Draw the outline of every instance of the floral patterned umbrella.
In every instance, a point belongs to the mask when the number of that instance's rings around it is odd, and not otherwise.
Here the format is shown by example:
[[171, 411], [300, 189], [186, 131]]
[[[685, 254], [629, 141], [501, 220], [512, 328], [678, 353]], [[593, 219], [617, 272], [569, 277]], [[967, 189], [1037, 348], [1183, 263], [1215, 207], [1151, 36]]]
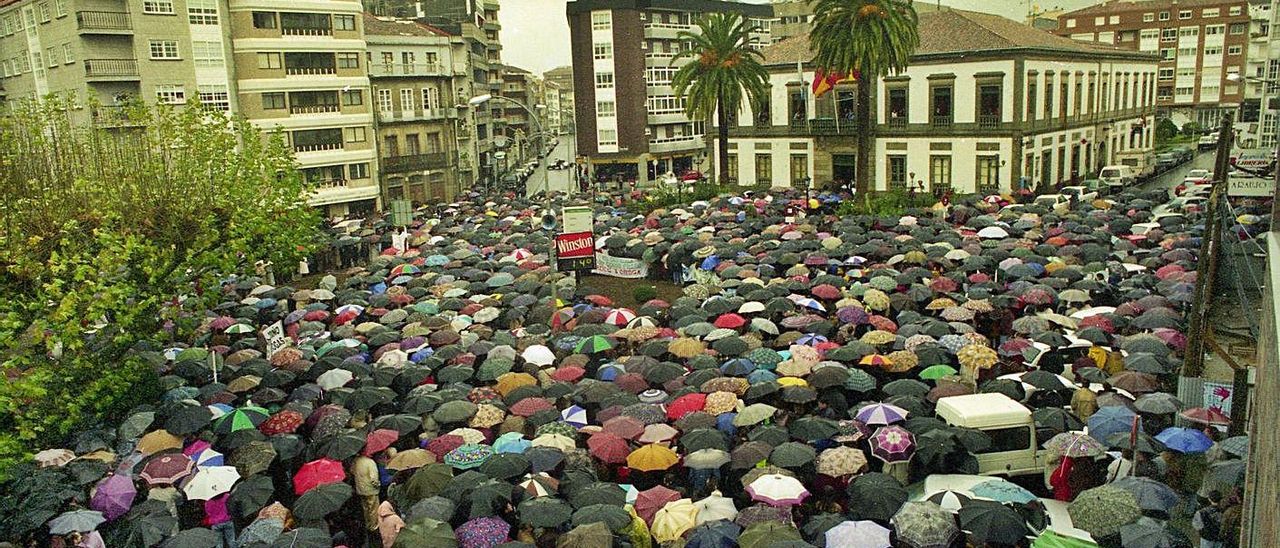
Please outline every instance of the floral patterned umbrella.
[[887, 463], [904, 462], [910, 458], [914, 450], [915, 444], [914, 435], [899, 426], [892, 425], [879, 428], [871, 437], [872, 453], [879, 458]]

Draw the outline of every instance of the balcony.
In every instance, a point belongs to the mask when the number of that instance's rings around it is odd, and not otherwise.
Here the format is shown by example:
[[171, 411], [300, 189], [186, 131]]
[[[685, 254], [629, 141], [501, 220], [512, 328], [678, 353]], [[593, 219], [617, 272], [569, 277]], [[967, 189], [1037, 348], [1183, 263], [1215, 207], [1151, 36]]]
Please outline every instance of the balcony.
[[295, 144], [293, 147], [294, 151], [298, 153], [313, 152], [337, 150], [343, 150], [343, 142], [328, 142], [326, 143], [300, 144]]
[[886, 122], [886, 126], [890, 128], [897, 128], [895, 129], [905, 128], [907, 125], [907, 117], [904, 115], [898, 115], [896, 116], [889, 116]]
[[457, 117], [457, 110], [454, 108], [437, 108], [435, 109], [423, 109], [406, 111], [396, 110], [387, 111], [385, 110], [378, 110], [377, 115], [380, 122], [411, 121], [440, 120]]
[[135, 81], [140, 79], [136, 59], [85, 59], [83, 62], [86, 79], [100, 81]]
[[336, 67], [331, 66], [329, 67], [286, 67], [284, 72], [288, 75], [335, 75], [337, 71]]
[[978, 115], [978, 121], [977, 122], [980, 129], [994, 129], [999, 128], [1002, 121], [1002, 116], [999, 114], [984, 114], [982, 115]]
[[382, 171], [388, 173], [398, 173], [446, 168], [450, 165], [451, 154], [447, 152], [437, 152], [421, 154], [386, 157], [379, 159]]
[[319, 28], [297, 27], [281, 27], [281, 34], [284, 36], [333, 36], [333, 28]]
[[377, 77], [420, 76], [444, 76], [448, 74], [440, 63], [419, 63], [415, 64], [395, 63], [390, 64], [374, 64], [370, 65], [370, 76]]
[[690, 24], [650, 22], [644, 25], [644, 38], [669, 39], [677, 39], [681, 31], [690, 31], [694, 28]]
[[944, 128], [950, 128], [953, 124], [953, 116], [949, 115], [933, 115], [930, 122], [933, 127]]
[[705, 141], [702, 135], [684, 135], [665, 138], [649, 139], [649, 152], [653, 153], [680, 152], [705, 148]]
[[312, 114], [341, 113], [341, 107], [336, 104], [322, 104], [320, 105], [290, 105], [289, 110], [291, 114]]
[[99, 11], [76, 11], [77, 29], [83, 34], [121, 34], [125, 35], [132, 34], [132, 27], [129, 12]]
[[312, 182], [317, 190], [339, 188], [343, 188], [347, 187], [348, 181], [344, 179], [325, 179], [327, 180], [313, 181]]

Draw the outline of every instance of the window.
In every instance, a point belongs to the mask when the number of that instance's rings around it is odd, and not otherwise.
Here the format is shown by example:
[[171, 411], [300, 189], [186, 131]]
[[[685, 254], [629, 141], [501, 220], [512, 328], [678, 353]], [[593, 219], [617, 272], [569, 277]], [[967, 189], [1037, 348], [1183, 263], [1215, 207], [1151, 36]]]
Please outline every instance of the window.
[[1044, 94], [1044, 119], [1052, 118], [1053, 114], [1053, 101], [1054, 97], [1053, 92], [1053, 77], [1051, 75], [1046, 76]]
[[1190, 19], [1192, 16], [1192, 10], [1179, 10], [1179, 19], [1182, 20]]
[[413, 89], [409, 88], [404, 88], [400, 90], [400, 104], [401, 110], [407, 111], [411, 111], [415, 109], [415, 93]]
[[57, 17], [63, 17], [69, 14], [67, 4], [67, 0], [55, 0], [55, 13]]
[[1234, 45], [1232, 46], [1228, 46], [1227, 51], [1227, 55], [1238, 55], [1242, 54], [1242, 46], [1238, 45]]
[[363, 90], [360, 89], [342, 90], [342, 104], [346, 106], [363, 106]]
[[399, 135], [384, 135], [384, 141], [383, 148], [385, 152], [385, 157], [395, 157], [400, 155], [399, 148]]
[[282, 63], [282, 55], [277, 52], [273, 53], [258, 53], [257, 56], [259, 69], [278, 69], [283, 68]]
[[1112, 25], [1116, 25], [1119, 24], [1119, 16], [1117, 15], [1111, 15], [1108, 19], [1108, 23]]
[[1066, 25], [1067, 28], [1075, 28], [1077, 25], [1077, 20], [1073, 18], [1071, 18], [1067, 20]]
[[981, 192], [999, 190], [999, 163], [998, 156], [984, 156], [977, 156], [975, 183], [977, 183], [977, 189]]
[[772, 185], [772, 155], [768, 153], [755, 155], [755, 172], [756, 184], [761, 185], [768, 184]]
[[172, 105], [186, 103], [184, 86], [180, 84], [162, 84], [156, 86], [155, 90], [158, 103]]
[[216, 0], [188, 0], [187, 5], [189, 19], [189, 23], [193, 25], [218, 25], [218, 10]]
[[337, 64], [337, 68], [342, 69], [360, 69], [359, 57], [359, 53], [338, 53], [336, 58]]
[[889, 189], [905, 189], [907, 177], [907, 157], [904, 155], [888, 155], [888, 162], [889, 167], [888, 178], [888, 183]]
[[39, 16], [40, 21], [45, 23], [50, 22], [51, 18], [51, 14], [50, 7], [48, 2], [41, 2], [38, 4]]
[[610, 72], [595, 73], [595, 81], [597, 89], [609, 89], [614, 87], [614, 74]]
[[1175, 95], [1192, 95], [1194, 92], [1194, 87], [1179, 87], [1175, 89]]
[[150, 58], [154, 60], [176, 59], [180, 59], [178, 48], [178, 42], [175, 40], [150, 40], [149, 44]]
[[1218, 56], [1222, 54], [1223, 50], [1222, 46], [1216, 46], [1212, 47], [1208, 47], [1204, 48], [1203, 53], [1204, 57], [1213, 56]]
[[1213, 8], [1206, 8], [1202, 10], [1201, 16], [1205, 18], [1212, 18], [1220, 16], [1220, 8], [1215, 7]]
[[385, 70], [389, 72], [393, 71], [394, 61], [394, 52], [381, 52], [381, 62]]
[[1232, 23], [1229, 28], [1230, 34], [1235, 35], [1239, 35], [1244, 34], [1247, 28], [1247, 23]]
[[739, 173], [738, 158], [737, 153], [730, 152], [728, 155], [728, 168], [726, 174], [729, 179], [733, 181], [737, 181]]
[[401, 52], [401, 58], [403, 69], [406, 74], [410, 74], [414, 72], [416, 61], [414, 52]]
[[175, 14], [174, 9], [173, 0], [143, 0], [143, 12], [147, 14]]
[[597, 101], [597, 117], [611, 117], [616, 116], [616, 103], [612, 101]]
[[599, 43], [593, 44], [593, 59], [600, 60], [611, 59], [613, 56], [613, 50], [612, 43]]
[[1176, 40], [1179, 31], [1175, 28], [1167, 28], [1161, 30], [1161, 41], [1172, 41]]
[[356, 163], [348, 165], [349, 179], [365, 179], [369, 178], [369, 163]]
[[378, 89], [378, 110], [384, 112], [390, 112], [394, 110], [391, 90], [385, 89]]
[[1179, 37], [1197, 37], [1199, 33], [1199, 27], [1181, 27], [1178, 33]]
[[1153, 40], [1158, 38], [1160, 34], [1160, 29], [1143, 29], [1140, 34], [1140, 38], [1143, 40]]
[[931, 93], [931, 123], [936, 124], [950, 124], [952, 121], [953, 110], [952, 97], [952, 86], [937, 86], [932, 88]]
[[345, 31], [352, 31], [356, 30], [355, 23], [355, 17], [352, 15], [333, 15], [333, 24], [334, 30]]
[[74, 63], [75, 60], [74, 51], [70, 42], [62, 44], [64, 60], [65, 63], [69, 64]]
[[1205, 35], [1208, 36], [1221, 35], [1225, 33], [1225, 25], [1218, 24], [1220, 25], [1209, 25], [1205, 26]]
[[1176, 50], [1173, 48], [1161, 48], [1159, 51], [1162, 60], [1174, 60]]
[[595, 11], [591, 13], [592, 30], [611, 30], [611, 13], [607, 11]]
[[948, 155], [933, 155], [930, 159], [930, 177], [929, 181], [930, 189], [935, 192], [944, 191], [950, 191], [952, 184], [952, 158]]
[[647, 109], [649, 114], [668, 114], [679, 113], [684, 110], [685, 102], [679, 97], [671, 95], [664, 95], [660, 96], [654, 96], [647, 99]]
[[1220, 91], [1220, 87], [1216, 85], [1206, 85], [1201, 87], [1201, 95], [1218, 95]]
[[1229, 9], [1229, 16], [1237, 16], [1242, 14], [1242, 6], [1230, 6]]
[[1170, 20], [1170, 13], [1167, 11], [1162, 11], [1160, 12], [1159, 13], [1159, 21], [1166, 21]]
[[276, 14], [273, 12], [252, 11], [253, 27], [259, 29], [273, 29], [277, 28]]
[[1030, 427], [1014, 427], [1001, 429], [983, 430], [991, 439], [991, 446], [983, 451], [977, 452], [983, 454], [1025, 450], [1031, 447]]
[[344, 141], [350, 143], [363, 142], [367, 141], [366, 127], [348, 127], [343, 129], [344, 137]]
[[1094, 25], [1097, 26], [1101, 26], [1105, 25], [1106, 17], [1102, 16], [1097, 16], [1094, 20]]
[[988, 125], [999, 124], [1002, 120], [1002, 103], [1003, 97], [1002, 90], [1002, 86], [998, 84], [984, 84], [979, 86], [978, 91], [978, 121], [980, 125]]
[[281, 92], [273, 92], [269, 93], [262, 93], [262, 102], [264, 110], [276, 110], [286, 108], [285, 93]]
[[1161, 80], [1168, 80], [1174, 78], [1174, 68], [1160, 68], [1158, 72], [1158, 78]]
[[1177, 77], [1194, 77], [1196, 73], [1196, 69], [1192, 67], [1186, 67], [1177, 69]]
[[1035, 120], [1038, 114], [1037, 107], [1037, 102], [1038, 96], [1037, 91], [1037, 87], [1034, 74], [1032, 75], [1028, 81], [1027, 96], [1027, 114], [1026, 116], [1027, 120]]
[[52, 46], [47, 48], [46, 49], [46, 60], [49, 68], [55, 68], [59, 65], [58, 58], [58, 49]]
[[1192, 57], [1196, 56], [1198, 50], [1194, 47], [1190, 47], [1186, 48], [1179, 48], [1176, 53], [1180, 56], [1188, 56]]
[[192, 41], [192, 56], [195, 67], [213, 67], [215, 68], [224, 66], [224, 55], [223, 46], [220, 41]]
[[423, 101], [424, 108], [437, 109], [441, 108], [440, 93], [439, 88], [431, 87], [423, 90]]
[[1155, 19], [1155, 13], [1144, 13], [1141, 20], [1145, 23], [1153, 22]]
[[214, 110], [226, 111], [230, 111], [229, 93], [226, 84], [214, 84], [210, 85], [198, 85], [198, 92], [199, 101], [203, 107]]
[[790, 157], [790, 178], [793, 184], [800, 182], [809, 177], [808, 172], [808, 154], [792, 154]]
[[617, 131], [614, 129], [598, 129], [598, 145], [602, 147], [617, 146], [618, 142], [617, 137]]

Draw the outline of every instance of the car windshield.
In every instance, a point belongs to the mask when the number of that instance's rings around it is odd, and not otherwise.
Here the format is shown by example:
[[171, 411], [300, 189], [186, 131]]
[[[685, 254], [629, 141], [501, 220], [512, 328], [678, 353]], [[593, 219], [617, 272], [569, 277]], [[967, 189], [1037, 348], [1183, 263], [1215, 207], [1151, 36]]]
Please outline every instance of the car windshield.
[[1101, 177], [1119, 177], [1119, 169], [1110, 168], [1112, 169], [1104, 169], [1101, 173]]

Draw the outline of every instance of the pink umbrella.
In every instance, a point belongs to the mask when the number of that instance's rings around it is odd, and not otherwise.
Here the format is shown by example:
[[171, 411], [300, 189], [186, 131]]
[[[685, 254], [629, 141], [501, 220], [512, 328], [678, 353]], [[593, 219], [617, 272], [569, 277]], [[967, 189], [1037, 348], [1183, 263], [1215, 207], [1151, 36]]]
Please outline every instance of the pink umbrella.
[[634, 506], [636, 513], [650, 525], [652, 525], [655, 513], [668, 503], [682, 498], [680, 493], [661, 485], [659, 485], [638, 493]]
[[872, 453], [887, 463], [903, 462], [909, 460], [914, 451], [914, 437], [910, 432], [899, 426], [893, 425], [879, 428], [871, 437]]
[[1157, 337], [1176, 350], [1181, 351], [1185, 348], [1187, 341], [1186, 335], [1174, 329], [1168, 328], [1158, 328], [1152, 331]]
[[131, 477], [121, 474], [116, 474], [101, 480], [97, 485], [97, 489], [89, 505], [90, 509], [102, 512], [109, 522], [130, 511], [137, 492]]

